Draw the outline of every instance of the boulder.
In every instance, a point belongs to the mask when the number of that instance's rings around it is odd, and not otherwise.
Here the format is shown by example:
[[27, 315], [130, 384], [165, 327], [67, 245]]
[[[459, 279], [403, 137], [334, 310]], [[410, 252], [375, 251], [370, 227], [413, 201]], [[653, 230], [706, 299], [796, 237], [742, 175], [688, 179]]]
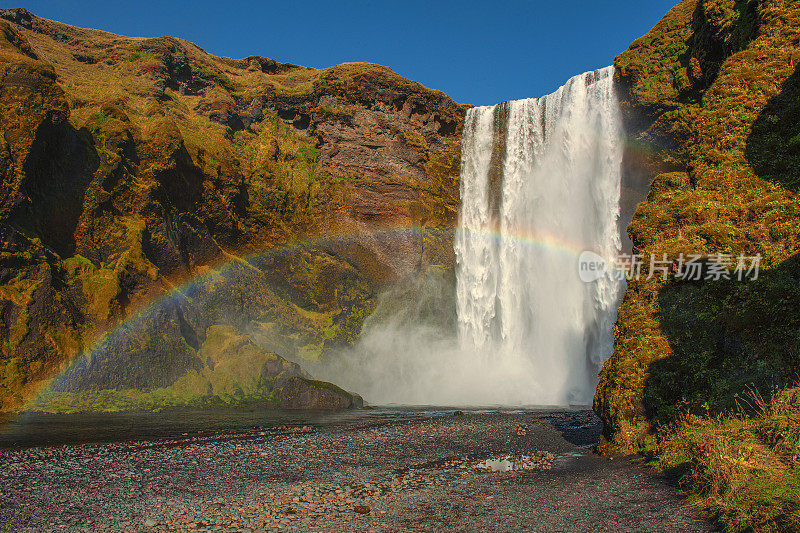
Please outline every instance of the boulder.
[[298, 410], [335, 410], [359, 408], [363, 407], [363, 399], [357, 395], [346, 391], [328, 382], [307, 379], [299, 376], [293, 376], [287, 380], [280, 393], [280, 405], [281, 409]]

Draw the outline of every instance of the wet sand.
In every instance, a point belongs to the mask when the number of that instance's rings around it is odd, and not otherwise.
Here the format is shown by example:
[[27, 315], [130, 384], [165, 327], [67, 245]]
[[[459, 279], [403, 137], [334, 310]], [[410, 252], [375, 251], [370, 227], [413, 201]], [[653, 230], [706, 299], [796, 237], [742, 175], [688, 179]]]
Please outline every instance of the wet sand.
[[[610, 460], [591, 453], [602, 426], [591, 411], [466, 411], [462, 417], [449, 411], [422, 410], [399, 412], [377, 410], [369, 414], [329, 419], [310, 417], [295, 427], [257, 427], [182, 434], [168, 439], [44, 446], [0, 450], [0, 531], [296, 531], [300, 532], [399, 531], [616, 531], [713, 531], [713, 525], [701, 519], [672, 483], [627, 460]], [[536, 458], [528, 471], [494, 472], [473, 468], [483, 460], [528, 454]]]

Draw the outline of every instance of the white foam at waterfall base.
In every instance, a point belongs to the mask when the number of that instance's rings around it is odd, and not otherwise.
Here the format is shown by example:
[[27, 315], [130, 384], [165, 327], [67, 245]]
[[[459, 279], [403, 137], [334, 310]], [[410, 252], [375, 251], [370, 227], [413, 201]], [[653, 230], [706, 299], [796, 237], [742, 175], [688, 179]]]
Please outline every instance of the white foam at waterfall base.
[[[612, 353], [612, 332], [621, 285], [608, 274], [591, 283], [581, 282], [576, 259], [586, 249], [611, 260], [621, 247], [618, 227], [622, 149], [621, 119], [613, 84], [613, 66], [576, 76], [551, 95], [505, 103], [507, 128], [495, 128], [501, 106], [472, 108], [466, 115], [462, 148], [460, 224], [454, 243], [457, 261], [455, 301], [457, 324], [452, 330], [425, 322], [391, 315], [366, 321], [357, 345], [329, 359], [332, 363], [319, 370], [323, 377], [360, 393], [370, 402], [378, 404], [479, 405], [558, 405], [591, 403], [600, 365]], [[502, 162], [502, 177], [498, 190], [488, 183], [496, 132], [507, 131]], [[421, 290], [422, 298], [429, 298], [430, 290]]]

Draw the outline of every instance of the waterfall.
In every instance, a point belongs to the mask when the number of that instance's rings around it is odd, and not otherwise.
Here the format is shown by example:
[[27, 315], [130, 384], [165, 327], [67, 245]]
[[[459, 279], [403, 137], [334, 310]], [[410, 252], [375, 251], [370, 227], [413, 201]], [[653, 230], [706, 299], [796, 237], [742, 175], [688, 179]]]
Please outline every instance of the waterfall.
[[591, 251], [605, 258], [613, 258], [621, 247], [618, 227], [622, 149], [621, 121], [612, 81], [613, 67], [576, 76], [551, 95], [468, 110], [462, 145], [460, 226], [454, 240], [457, 263], [455, 295], [448, 276], [432, 272], [380, 294], [375, 312], [365, 321], [357, 344], [329, 358], [312, 373], [359, 393], [372, 404], [485, 405], [558, 405], [591, 403], [600, 364], [612, 353], [614, 316], [621, 283], [606, 275], [588, 284], [580, 280], [577, 260], [581, 251]]
[[[470, 109], [466, 117], [462, 150], [460, 227], [456, 238], [458, 326], [462, 352], [473, 357], [462, 364], [482, 366], [493, 365], [527, 374], [530, 389], [522, 393], [526, 402], [545, 404], [585, 403], [591, 401], [598, 367], [610, 355], [613, 345], [612, 332], [620, 286], [609, 274], [592, 283], [583, 283], [578, 275], [578, 254], [587, 250], [609, 259], [618, 254], [621, 244], [618, 227], [622, 150], [621, 118], [613, 85], [613, 66], [575, 76], [555, 92], [547, 96]], [[509, 382], [517, 383], [522, 375], [508, 375]]]

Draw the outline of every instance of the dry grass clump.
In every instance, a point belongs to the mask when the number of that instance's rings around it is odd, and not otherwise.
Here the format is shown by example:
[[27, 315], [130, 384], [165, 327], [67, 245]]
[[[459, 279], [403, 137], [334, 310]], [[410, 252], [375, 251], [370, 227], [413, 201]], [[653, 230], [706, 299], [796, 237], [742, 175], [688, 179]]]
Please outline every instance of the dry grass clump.
[[726, 531], [796, 531], [800, 524], [800, 471], [798, 439], [800, 435], [800, 388], [791, 388], [775, 394], [767, 403], [755, 389], [739, 399], [742, 407], [736, 415], [710, 417], [706, 416], [686, 415], [674, 424], [662, 430], [658, 463], [663, 468], [685, 471], [682, 481], [695, 500], [724, 523]]

